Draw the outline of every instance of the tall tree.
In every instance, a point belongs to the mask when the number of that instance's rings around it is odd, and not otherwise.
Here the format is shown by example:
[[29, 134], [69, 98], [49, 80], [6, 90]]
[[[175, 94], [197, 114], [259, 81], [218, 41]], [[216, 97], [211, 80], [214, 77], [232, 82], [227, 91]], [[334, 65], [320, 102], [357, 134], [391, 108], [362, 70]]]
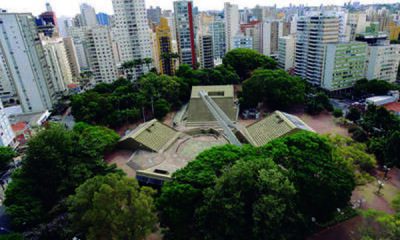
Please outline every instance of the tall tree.
[[265, 155], [271, 157], [275, 162], [288, 170], [289, 177], [294, 184], [298, 193], [297, 202], [298, 206], [307, 219], [314, 217], [321, 221], [327, 221], [337, 209], [346, 207], [350, 199], [352, 192], [355, 187], [354, 173], [337, 153], [335, 153], [334, 149], [327, 138], [321, 137], [314, 133], [304, 131], [288, 137], [278, 139], [271, 142], [262, 148]]
[[275, 69], [277, 65], [276, 61], [271, 58], [261, 54], [254, 50], [248, 49], [244, 49], [238, 48], [240, 49], [235, 49], [228, 52], [223, 59], [223, 64], [226, 66], [231, 66], [236, 72], [242, 81], [250, 77], [252, 72], [258, 68], [271, 69]]
[[147, 187], [140, 187], [136, 180], [128, 178], [119, 174], [110, 174], [105, 176], [98, 176], [88, 180], [76, 189], [75, 195], [70, 196], [68, 200], [69, 212], [71, 216], [72, 227], [76, 234], [85, 236], [87, 240], [106, 239], [142, 240], [155, 230], [156, 225], [158, 221], [152, 196], [154, 195], [155, 191]]
[[264, 102], [269, 106], [275, 109], [287, 108], [296, 104], [300, 104], [304, 103], [305, 89], [305, 85], [304, 81], [297, 77], [290, 76], [288, 73], [282, 70], [256, 70], [250, 78], [243, 83], [243, 92], [242, 96], [244, 105], [248, 107], [255, 107], [259, 102]]
[[296, 194], [295, 188], [286, 175], [285, 170], [281, 168], [270, 159], [252, 157], [248, 157], [235, 163], [232, 167], [225, 170], [222, 176], [218, 178], [214, 187], [206, 190], [203, 206], [196, 210], [196, 215], [199, 220], [199, 227], [205, 239], [230, 239], [234, 240], [247, 239], [287, 239], [300, 238], [300, 233], [299, 229], [303, 228], [301, 217], [296, 208], [294, 201], [292, 201]]
[[13, 175], [13, 180], [7, 189], [5, 204], [14, 224], [18, 228], [27, 228], [46, 220], [49, 216], [49, 211], [63, 199], [74, 191], [74, 189], [86, 180], [100, 174], [100, 175], [115, 171], [115, 167], [107, 165], [103, 160], [103, 154], [114, 146], [119, 138], [116, 133], [106, 128], [90, 126], [85, 124], [77, 124], [76, 128], [72, 131], [67, 130], [60, 125], [51, 125], [46, 129], [40, 132], [29, 141], [26, 157], [23, 161], [22, 168]]
[[15, 152], [12, 148], [8, 147], [0, 147], [0, 171], [3, 171], [7, 169], [9, 165], [12, 161], [15, 156], [16, 158], [16, 154]]

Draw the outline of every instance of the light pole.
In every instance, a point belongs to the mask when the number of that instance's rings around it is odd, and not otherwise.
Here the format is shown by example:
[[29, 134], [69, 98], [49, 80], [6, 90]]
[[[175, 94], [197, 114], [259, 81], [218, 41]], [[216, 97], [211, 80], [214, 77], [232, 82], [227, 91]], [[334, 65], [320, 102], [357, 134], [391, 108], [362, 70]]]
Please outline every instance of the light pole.
[[378, 189], [376, 193], [378, 194], [376, 195], [380, 195], [381, 193], [382, 188], [383, 190], [384, 184], [382, 181], [378, 180]]
[[385, 180], [389, 179], [387, 177], [388, 173], [391, 169], [385, 165], [383, 166], [384, 174], [384, 180]]

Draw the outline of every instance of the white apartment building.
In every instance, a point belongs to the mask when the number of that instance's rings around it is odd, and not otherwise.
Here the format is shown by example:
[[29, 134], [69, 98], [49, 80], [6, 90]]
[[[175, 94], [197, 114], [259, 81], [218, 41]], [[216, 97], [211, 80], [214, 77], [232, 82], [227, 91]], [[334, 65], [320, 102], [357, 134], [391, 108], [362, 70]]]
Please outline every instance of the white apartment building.
[[78, 58], [77, 53], [73, 39], [70, 37], [65, 37], [64, 39], [63, 37], [64, 46], [67, 54], [68, 60], [68, 62], [70, 66], [72, 75], [74, 80], [78, 80], [80, 76], [80, 69], [79, 62]]
[[267, 20], [262, 23], [262, 44], [263, 54], [268, 56], [272, 56], [276, 57], [278, 54], [278, 48], [279, 38], [283, 36], [283, 22], [279, 20]]
[[229, 51], [233, 49], [235, 35], [239, 32], [240, 28], [239, 21], [240, 21], [239, 14], [239, 10], [238, 5], [228, 3], [227, 1], [224, 5], [224, 18], [225, 24], [226, 38], [225, 36], [226, 42], [226, 51]]
[[89, 65], [87, 55], [86, 53], [84, 43], [85, 45], [85, 34], [88, 28], [86, 27], [71, 27], [67, 29], [68, 33], [68, 36], [72, 38], [76, 53], [80, 70], [85, 70], [89, 69]]
[[68, 84], [73, 83], [72, 73], [69, 62], [67, 52], [64, 45], [62, 38], [47, 38], [42, 41], [42, 43], [44, 50], [47, 62], [50, 69], [50, 73], [51, 79], [53, 83], [55, 91], [62, 96], [62, 94], [66, 92]]
[[7, 67], [7, 63], [5, 58], [1, 50], [0, 52], [0, 99], [5, 102], [6, 101], [15, 101], [17, 96], [16, 95], [15, 88], [12, 81], [11, 82], [12, 77], [10, 72]]
[[253, 38], [250, 36], [246, 36], [242, 34], [237, 34], [233, 39], [233, 44], [232, 49], [240, 48], [253, 49]]
[[21, 13], [12, 13], [0, 12], [0, 42], [2, 54], [6, 63], [5, 67], [9, 73], [8, 75], [11, 79], [5, 80], [12, 82], [23, 110], [25, 113], [40, 112], [53, 109], [53, 104], [58, 100], [49, 72], [44, 53], [36, 28], [34, 18], [31, 14]]
[[95, 9], [91, 6], [85, 3], [84, 3], [80, 5], [81, 18], [84, 26], [97, 26], [98, 24]]
[[212, 35], [213, 45], [213, 51], [214, 59], [221, 59], [225, 56], [226, 50], [226, 40], [225, 25], [224, 21], [220, 19], [217, 19], [209, 25], [210, 34]]
[[[113, 20], [116, 39], [118, 43], [121, 63], [125, 62], [140, 59], [152, 58], [152, 47], [151, 32], [148, 26], [148, 22], [147, 13], [144, 0], [114, 0], [112, 1], [114, 12]], [[150, 69], [145, 65], [137, 66], [133, 78], [136, 79], [143, 74], [147, 73]]]
[[14, 141], [15, 135], [11, 127], [11, 125], [7, 115], [6, 115], [1, 99], [0, 101], [0, 146], [12, 146]]
[[386, 44], [386, 45], [368, 46], [367, 65], [366, 71], [364, 76], [369, 80], [377, 79], [386, 81], [391, 82], [395, 82], [397, 77], [398, 70], [400, 59], [400, 44], [390, 44], [392, 45]]
[[89, 62], [90, 68], [94, 76], [94, 84], [101, 83], [111, 83], [116, 80], [118, 75], [116, 63], [114, 53], [113, 44], [111, 35], [110, 28], [106, 26], [99, 26], [88, 29], [86, 33], [86, 38], [85, 45]]
[[281, 37], [279, 38], [278, 51], [278, 67], [287, 71], [293, 68], [294, 67], [295, 55], [295, 39], [293, 35], [288, 35], [290, 36]]
[[300, 17], [297, 22], [296, 50], [295, 59], [295, 74], [305, 79], [311, 84], [320, 86], [323, 76], [323, 72], [324, 48], [325, 44], [336, 43], [339, 41], [339, 18], [334, 14], [322, 12], [313, 12], [308, 15]]

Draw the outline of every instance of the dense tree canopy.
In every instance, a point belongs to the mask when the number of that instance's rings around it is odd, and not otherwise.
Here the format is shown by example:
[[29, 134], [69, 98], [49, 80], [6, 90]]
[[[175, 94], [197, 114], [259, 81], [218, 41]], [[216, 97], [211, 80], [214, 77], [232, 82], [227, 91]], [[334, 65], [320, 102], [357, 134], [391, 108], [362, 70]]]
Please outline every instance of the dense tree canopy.
[[[114, 127], [141, 119], [143, 109], [148, 112], [151, 112], [152, 108], [151, 104], [157, 101], [163, 100], [168, 102], [172, 108], [179, 107], [183, 101], [187, 101], [190, 94], [190, 86], [180, 78], [163, 75], [160, 76], [152, 73], [143, 76], [134, 84], [124, 79], [120, 79], [111, 84], [98, 84], [95, 88], [84, 93], [73, 96], [72, 101], [72, 113], [77, 120], [86, 122], [92, 124], [96, 124]], [[156, 112], [158, 118], [164, 117], [166, 113], [165, 108], [161, 108], [162, 112]]]
[[75, 195], [70, 196], [68, 200], [69, 212], [71, 216], [72, 228], [77, 235], [82, 236], [89, 240], [106, 239], [114, 239], [141, 240], [153, 232], [158, 222], [152, 196], [155, 192], [151, 188], [145, 187], [140, 187], [137, 181], [126, 177], [120, 174], [109, 174], [105, 176], [98, 176], [88, 180], [76, 189]]
[[333, 107], [329, 100], [329, 97], [323, 92], [319, 92], [315, 94], [309, 94], [306, 99], [306, 110], [308, 114], [314, 115], [318, 114], [325, 110], [329, 111], [333, 111]]
[[289, 171], [289, 177], [294, 184], [298, 192], [298, 205], [302, 213], [310, 217], [315, 217], [320, 220], [327, 220], [336, 209], [345, 207], [350, 199], [353, 190], [355, 186], [354, 176], [352, 171], [338, 154], [337, 155], [329, 140], [312, 133], [301, 133], [273, 141], [261, 148], [265, 155], [269, 156], [277, 163], [281, 165]]
[[361, 97], [372, 94], [377, 95], [385, 95], [387, 94], [389, 90], [399, 90], [400, 88], [398, 85], [390, 83], [386, 81], [378, 80], [371, 80], [369, 81], [365, 79], [357, 81], [353, 88], [355, 90], [354, 91], [353, 95], [357, 97]]
[[297, 77], [290, 76], [288, 73], [282, 70], [256, 70], [250, 78], [243, 83], [243, 91], [242, 96], [244, 105], [248, 107], [255, 107], [260, 102], [264, 102], [269, 106], [275, 109], [287, 108], [296, 104], [300, 104], [304, 103], [305, 97], [305, 85], [304, 81]]
[[275, 140], [263, 147], [259, 148], [248, 146], [241, 148], [231, 146], [217, 147], [202, 153], [186, 167], [174, 173], [174, 180], [165, 184], [157, 201], [160, 212], [162, 226], [167, 227], [166, 238], [171, 239], [243, 239], [244, 234], [253, 239], [262, 239], [266, 236], [277, 236], [273, 239], [294, 239], [303, 237], [306, 230], [305, 225], [314, 217], [321, 221], [329, 220], [337, 208], [345, 207], [350, 199], [351, 193], [355, 186], [354, 178], [352, 170], [340, 155], [334, 151], [333, 146], [327, 138], [319, 136], [313, 133], [302, 132], [285, 138]]
[[96, 127], [84, 124], [77, 124], [73, 131], [69, 131], [59, 125], [51, 125], [46, 129], [40, 132], [29, 141], [26, 156], [22, 164], [22, 168], [15, 172], [13, 179], [6, 191], [6, 197], [5, 204], [8, 212], [12, 218], [13, 223], [16, 228], [27, 228], [45, 220], [48, 216], [48, 212], [61, 200], [73, 192], [75, 188], [88, 179], [99, 174], [101, 175], [114, 171], [115, 168], [106, 164], [103, 159], [103, 154], [114, 146], [119, 138], [117, 134], [111, 130], [101, 127]]
[[283, 169], [276, 164], [272, 160], [254, 157], [249, 157], [238, 161], [232, 167], [225, 170], [220, 178], [217, 179], [214, 187], [207, 189], [204, 193], [204, 199], [203, 204], [197, 211], [196, 215], [199, 216], [199, 228], [205, 239], [216, 240], [230, 239], [234, 240], [249, 239], [290, 239], [299, 238], [299, 231], [302, 227], [302, 220], [296, 209], [295, 202], [291, 200], [296, 197], [296, 190], [292, 183], [288, 178]]
[[188, 65], [184, 64], [179, 67], [176, 76], [181, 78], [191, 86], [198, 85], [217, 85], [234, 84], [238, 84], [240, 80], [238, 75], [236, 73], [230, 66], [219, 65], [212, 69], [193, 69]]
[[12, 148], [8, 147], [0, 147], [0, 171], [3, 171], [7, 169], [9, 165], [12, 161], [15, 156], [16, 158], [16, 154], [15, 152]]
[[223, 64], [226, 66], [231, 66], [236, 72], [242, 81], [250, 77], [253, 71], [259, 68], [268, 69], [275, 69], [277, 65], [276, 61], [271, 58], [259, 53], [255, 50], [239, 48], [240, 49], [235, 49], [228, 52], [223, 59]]

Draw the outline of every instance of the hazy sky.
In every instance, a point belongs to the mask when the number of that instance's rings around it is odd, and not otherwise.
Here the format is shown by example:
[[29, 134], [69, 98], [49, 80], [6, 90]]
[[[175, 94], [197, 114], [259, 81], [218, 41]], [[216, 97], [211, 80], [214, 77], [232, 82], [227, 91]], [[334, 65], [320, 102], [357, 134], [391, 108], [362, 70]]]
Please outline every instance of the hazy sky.
[[[36, 15], [44, 11], [46, 2], [50, 2], [54, 10], [58, 16], [72, 16], [79, 12], [79, 5], [86, 2], [95, 7], [96, 11], [101, 12], [112, 13], [112, 0], [0, 0], [0, 8], [6, 9], [10, 12], [31, 12]], [[223, 9], [223, 4], [228, 1], [237, 4], [241, 7], [252, 7], [258, 4], [260, 5], [271, 6], [275, 4], [279, 6], [285, 6], [291, 4], [305, 4], [311, 6], [318, 6], [323, 3], [342, 5], [344, 2], [348, 2], [350, 0], [273, 0], [194, 0], [194, 5], [199, 7], [202, 10], [214, 9], [219, 10]], [[172, 4], [173, 0], [146, 0], [146, 7], [153, 6], [159, 6], [165, 9], [172, 9]], [[357, 0], [363, 3], [393, 3], [398, 2], [398, 0]]]

